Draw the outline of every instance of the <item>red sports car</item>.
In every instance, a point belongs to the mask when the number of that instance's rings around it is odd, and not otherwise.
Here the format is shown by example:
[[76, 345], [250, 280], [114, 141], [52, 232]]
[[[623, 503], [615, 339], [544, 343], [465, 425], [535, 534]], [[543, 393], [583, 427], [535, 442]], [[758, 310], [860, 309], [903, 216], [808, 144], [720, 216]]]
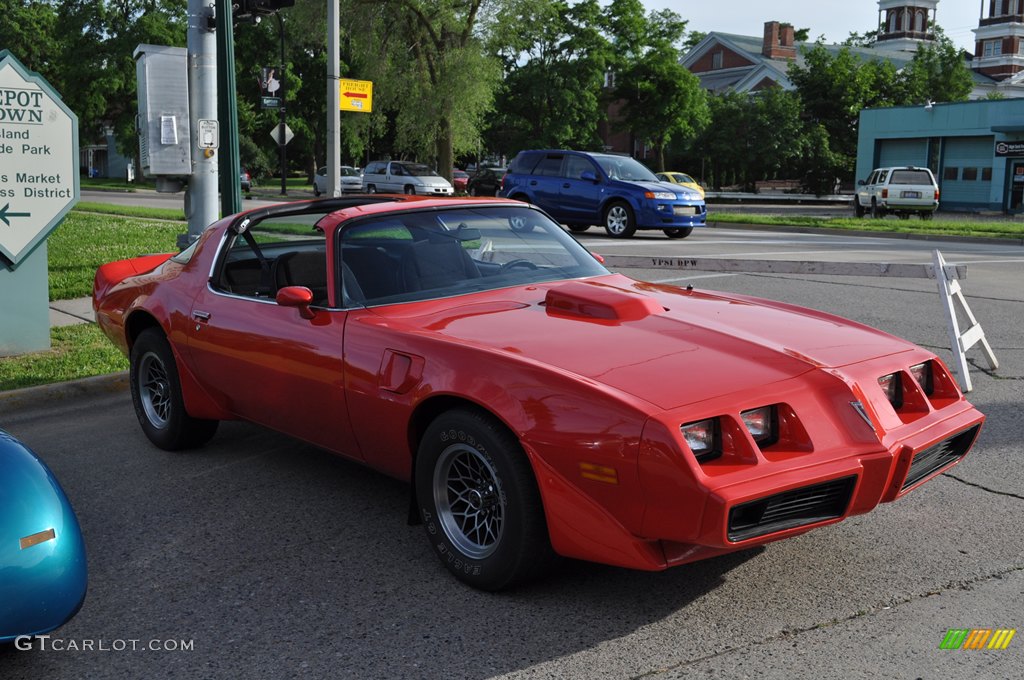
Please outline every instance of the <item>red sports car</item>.
[[227, 216], [181, 253], [107, 263], [96, 274], [94, 305], [99, 326], [131, 359], [131, 393], [141, 428], [156, 446], [167, 449], [200, 446], [214, 435], [219, 420], [245, 419], [296, 437], [411, 483], [411, 504], [441, 562], [460, 579], [482, 589], [499, 590], [536, 575], [557, 555], [654, 571], [796, 535], [895, 500], [961, 460], [974, 443], [984, 418], [962, 395], [947, 368], [933, 353], [885, 333], [821, 312], [756, 298], [644, 283], [609, 271], [542, 211], [517, 201], [431, 199], [380, 195], [294, 203]]

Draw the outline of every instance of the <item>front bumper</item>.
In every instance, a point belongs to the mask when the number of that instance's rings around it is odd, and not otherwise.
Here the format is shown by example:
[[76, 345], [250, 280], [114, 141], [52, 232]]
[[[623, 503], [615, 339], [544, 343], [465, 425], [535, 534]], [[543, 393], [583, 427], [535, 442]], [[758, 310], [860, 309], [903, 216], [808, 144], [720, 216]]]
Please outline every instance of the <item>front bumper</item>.
[[706, 204], [702, 201], [663, 200], [657, 199], [644, 199], [637, 216], [637, 229], [662, 229], [681, 228], [706, 225]]

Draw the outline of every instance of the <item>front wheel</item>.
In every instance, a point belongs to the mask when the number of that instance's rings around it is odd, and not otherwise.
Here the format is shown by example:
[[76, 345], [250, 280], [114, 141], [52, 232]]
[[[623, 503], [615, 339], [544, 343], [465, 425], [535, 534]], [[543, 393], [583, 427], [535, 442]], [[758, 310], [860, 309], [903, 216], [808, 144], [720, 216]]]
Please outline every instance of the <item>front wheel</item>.
[[403, 190], [403, 193], [407, 195], [415, 195], [416, 191], [415, 192], [415, 187], [411, 185], [406, 185]]
[[181, 384], [173, 352], [163, 332], [157, 328], [151, 328], [143, 331], [136, 340], [131, 351], [130, 366], [130, 385], [134, 409], [144, 433], [153, 444], [165, 450], [176, 450], [201, 446], [215, 434], [219, 421], [194, 418], [188, 415], [184, 407]]
[[688, 237], [693, 232], [693, 227], [686, 227], [688, 228], [672, 229], [667, 229], [663, 230], [666, 236], [671, 239], [680, 239]]
[[469, 188], [468, 192], [471, 197], [476, 197], [480, 195], [476, 186], [474, 185]]
[[628, 238], [632, 237], [636, 230], [634, 218], [631, 208], [624, 202], [618, 201], [609, 205], [605, 212], [604, 219], [605, 229], [609, 236], [616, 238]]
[[440, 415], [427, 429], [419, 445], [415, 468], [415, 485], [419, 508], [430, 544], [443, 563], [458, 579], [476, 588], [495, 592], [542, 574], [553, 558], [540, 496], [531, 466], [517, 439], [490, 415], [474, 410], [457, 408]]
[[322, 192], [320, 190], [318, 185], [314, 182], [313, 192], [314, 192], [315, 197], [319, 197], [320, 196]]

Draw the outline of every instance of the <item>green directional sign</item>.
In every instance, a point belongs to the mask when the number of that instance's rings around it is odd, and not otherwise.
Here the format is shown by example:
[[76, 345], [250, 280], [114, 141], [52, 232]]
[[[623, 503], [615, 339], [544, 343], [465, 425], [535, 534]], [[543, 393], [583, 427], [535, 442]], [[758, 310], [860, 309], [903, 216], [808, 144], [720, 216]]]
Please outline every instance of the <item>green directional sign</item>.
[[0, 50], [0, 207], [0, 266], [6, 261], [15, 267], [35, 249], [61, 221], [80, 197], [77, 118], [44, 78], [28, 69], [6, 50]]

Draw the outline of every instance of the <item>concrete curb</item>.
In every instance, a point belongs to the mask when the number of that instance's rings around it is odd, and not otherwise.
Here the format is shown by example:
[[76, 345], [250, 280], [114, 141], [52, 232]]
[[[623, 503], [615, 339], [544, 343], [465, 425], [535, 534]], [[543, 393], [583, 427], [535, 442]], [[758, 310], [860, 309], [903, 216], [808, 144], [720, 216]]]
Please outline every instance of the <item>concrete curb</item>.
[[0, 408], [4, 411], [42, 406], [46, 404], [76, 398], [83, 398], [127, 390], [129, 386], [129, 375], [127, 371], [76, 380], [5, 391], [0, 391]]
[[912, 233], [863, 231], [817, 227], [808, 227], [793, 225], [779, 225], [763, 224], [720, 222], [709, 220], [707, 227], [736, 230], [770, 231], [805, 234], [818, 234], [860, 237], [869, 237], [908, 240], [996, 245], [1024, 246], [1024, 238], [1002, 238], [974, 237], [950, 235], [936, 235]]

